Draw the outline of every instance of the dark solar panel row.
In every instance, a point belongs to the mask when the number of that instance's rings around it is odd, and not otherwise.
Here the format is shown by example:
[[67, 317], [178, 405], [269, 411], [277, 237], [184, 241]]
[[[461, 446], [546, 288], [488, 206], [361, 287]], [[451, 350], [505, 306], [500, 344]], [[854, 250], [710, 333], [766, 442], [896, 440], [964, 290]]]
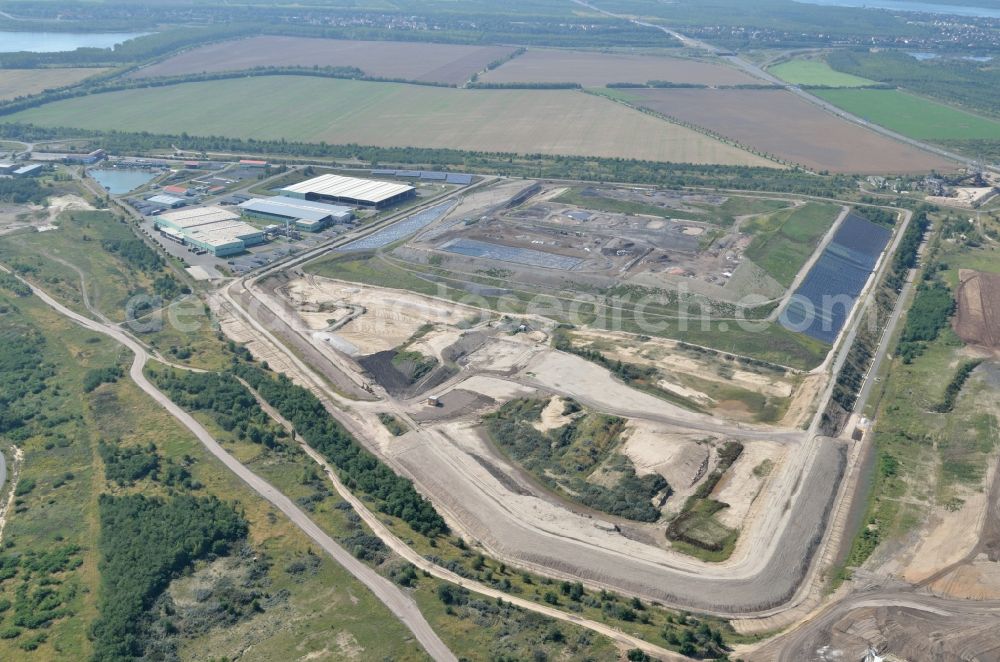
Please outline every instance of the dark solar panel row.
[[884, 227], [874, 224], [858, 214], [852, 212], [845, 218], [833, 239], [833, 243], [869, 256], [872, 266], [876, 261], [891, 235], [891, 231]]
[[781, 316], [780, 322], [784, 327], [828, 343], [833, 343], [848, 319], [855, 303], [891, 236], [891, 231], [875, 224], [853, 212], [845, 218], [832, 240], [805, 277]]

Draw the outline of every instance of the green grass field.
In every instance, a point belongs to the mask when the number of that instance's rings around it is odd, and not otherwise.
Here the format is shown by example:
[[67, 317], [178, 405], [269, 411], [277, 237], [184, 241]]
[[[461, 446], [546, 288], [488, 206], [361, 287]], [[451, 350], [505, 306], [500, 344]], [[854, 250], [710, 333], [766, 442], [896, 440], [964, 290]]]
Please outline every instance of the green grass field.
[[51, 69], [6, 69], [0, 77], [0, 100], [7, 100], [22, 96], [26, 96], [39, 93], [47, 89], [54, 89], [75, 84], [86, 78], [101, 74], [109, 70], [98, 68], [53, 68]]
[[798, 85], [809, 85], [850, 88], [859, 87], [875, 84], [875, 82], [861, 77], [839, 72], [831, 68], [825, 61], [809, 59], [794, 59], [769, 68], [768, 72], [787, 82]]
[[294, 76], [272, 76], [203, 82], [99, 94], [55, 102], [5, 117], [5, 121], [90, 129], [200, 135], [404, 147], [447, 148], [482, 151], [636, 158], [654, 161], [731, 164], [775, 167], [774, 163], [701, 134], [598, 97], [571, 90], [469, 90]]
[[912, 138], [924, 140], [957, 140], [1000, 139], [1000, 122], [975, 115], [898, 90], [819, 90], [814, 93], [825, 100], [866, 120], [886, 127]]
[[766, 217], [755, 219], [743, 229], [754, 234], [754, 238], [746, 253], [749, 258], [784, 286], [790, 286], [796, 275], [816, 248], [817, 243], [836, 218], [839, 207], [833, 204], [810, 203], [791, 210], [782, 211]]

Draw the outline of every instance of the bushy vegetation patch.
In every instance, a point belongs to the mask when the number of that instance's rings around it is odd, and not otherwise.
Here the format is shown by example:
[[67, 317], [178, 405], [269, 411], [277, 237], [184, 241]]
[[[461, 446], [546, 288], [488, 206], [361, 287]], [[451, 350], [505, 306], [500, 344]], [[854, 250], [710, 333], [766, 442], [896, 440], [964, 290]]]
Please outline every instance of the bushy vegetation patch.
[[125, 496], [101, 495], [99, 503], [101, 530], [98, 546], [101, 553], [101, 592], [99, 600], [100, 616], [92, 627], [95, 662], [114, 662], [142, 657], [145, 651], [144, 632], [149, 627], [147, 612], [175, 575], [189, 567], [196, 560], [212, 554], [224, 556], [235, 542], [246, 536], [249, 525], [232, 506], [212, 497], [180, 496], [167, 500], [137, 494]]
[[[544, 400], [521, 399], [509, 402], [484, 419], [484, 426], [494, 442], [513, 459], [521, 464], [546, 485], [589, 507], [632, 520], [652, 522], [659, 519], [661, 510], [653, 504], [653, 499], [663, 500], [669, 496], [670, 488], [665, 479], [657, 474], [638, 477], [630, 460], [618, 452], [625, 419], [599, 414], [582, 414], [565, 425], [546, 432], [539, 431], [533, 425], [546, 405]], [[605, 472], [612, 480], [599, 483], [593, 481], [594, 472]]]

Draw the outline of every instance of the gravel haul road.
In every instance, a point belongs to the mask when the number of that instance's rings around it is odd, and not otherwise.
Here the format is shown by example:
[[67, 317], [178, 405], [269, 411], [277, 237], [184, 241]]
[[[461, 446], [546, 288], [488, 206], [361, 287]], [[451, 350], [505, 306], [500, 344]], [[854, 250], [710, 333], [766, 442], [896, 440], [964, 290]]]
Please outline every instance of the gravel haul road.
[[72, 311], [56, 301], [45, 292], [23, 280], [30, 287], [35, 295], [57, 312], [89, 330], [108, 336], [133, 352], [135, 357], [129, 373], [137, 385], [195, 435], [208, 450], [253, 490], [280, 510], [311, 539], [356, 578], [368, 587], [375, 595], [413, 634], [427, 652], [436, 660], [446, 662], [457, 662], [457, 658], [437, 635], [420, 612], [413, 600], [392, 583], [359, 561], [324, 532], [286, 496], [269, 483], [252, 472], [225, 451], [200, 423], [174, 403], [145, 377], [143, 369], [150, 357], [144, 348], [117, 327], [100, 323]]

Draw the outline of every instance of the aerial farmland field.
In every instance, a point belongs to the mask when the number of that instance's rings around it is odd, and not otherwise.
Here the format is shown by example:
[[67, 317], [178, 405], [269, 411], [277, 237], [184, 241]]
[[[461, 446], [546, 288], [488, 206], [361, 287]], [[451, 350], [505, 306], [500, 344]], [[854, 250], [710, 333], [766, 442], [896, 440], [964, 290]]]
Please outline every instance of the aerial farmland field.
[[472, 74], [484, 70], [488, 64], [513, 52], [515, 48], [504, 46], [475, 46], [406, 42], [341, 40], [272, 36], [262, 36], [242, 40], [221, 42], [196, 48], [139, 70], [129, 77], [137, 78], [252, 69], [257, 67], [306, 66], [350, 66], [360, 68], [367, 76], [452, 84], [463, 84]]
[[848, 88], [872, 85], [877, 82], [860, 77], [834, 70], [824, 60], [808, 59], [792, 59], [769, 68], [769, 72], [787, 82], [798, 85], [840, 87]]
[[817, 90], [817, 95], [833, 104], [869, 121], [876, 123], [913, 138], [927, 140], [1000, 140], [1000, 122], [966, 112], [949, 106], [898, 90]]
[[55, 69], [5, 69], [0, 72], [0, 101], [38, 93], [48, 89], [57, 88], [77, 83], [84, 79], [108, 71], [101, 68], [57, 68]]
[[895, 141], [836, 117], [785, 91], [766, 90], [646, 89], [626, 91], [633, 102], [670, 117], [701, 126], [746, 145], [820, 171], [870, 173], [921, 173], [935, 169], [948, 170], [954, 166], [949, 161], [918, 149]]
[[724, 65], [666, 56], [621, 54], [545, 49], [530, 49], [524, 54], [481, 76], [480, 81], [492, 83], [548, 83], [571, 82], [587, 87], [602, 87], [609, 83], [620, 82], [643, 83], [654, 80], [685, 84], [730, 85], [754, 83], [759, 81], [740, 71]]
[[777, 166], [772, 162], [691, 130], [598, 97], [571, 90], [460, 90], [436, 87], [291, 76], [270, 76], [183, 84], [157, 88], [120, 91], [59, 101], [5, 117], [6, 121], [84, 128], [233, 137], [387, 146], [407, 146], [507, 152], [622, 157], [657, 161]]

